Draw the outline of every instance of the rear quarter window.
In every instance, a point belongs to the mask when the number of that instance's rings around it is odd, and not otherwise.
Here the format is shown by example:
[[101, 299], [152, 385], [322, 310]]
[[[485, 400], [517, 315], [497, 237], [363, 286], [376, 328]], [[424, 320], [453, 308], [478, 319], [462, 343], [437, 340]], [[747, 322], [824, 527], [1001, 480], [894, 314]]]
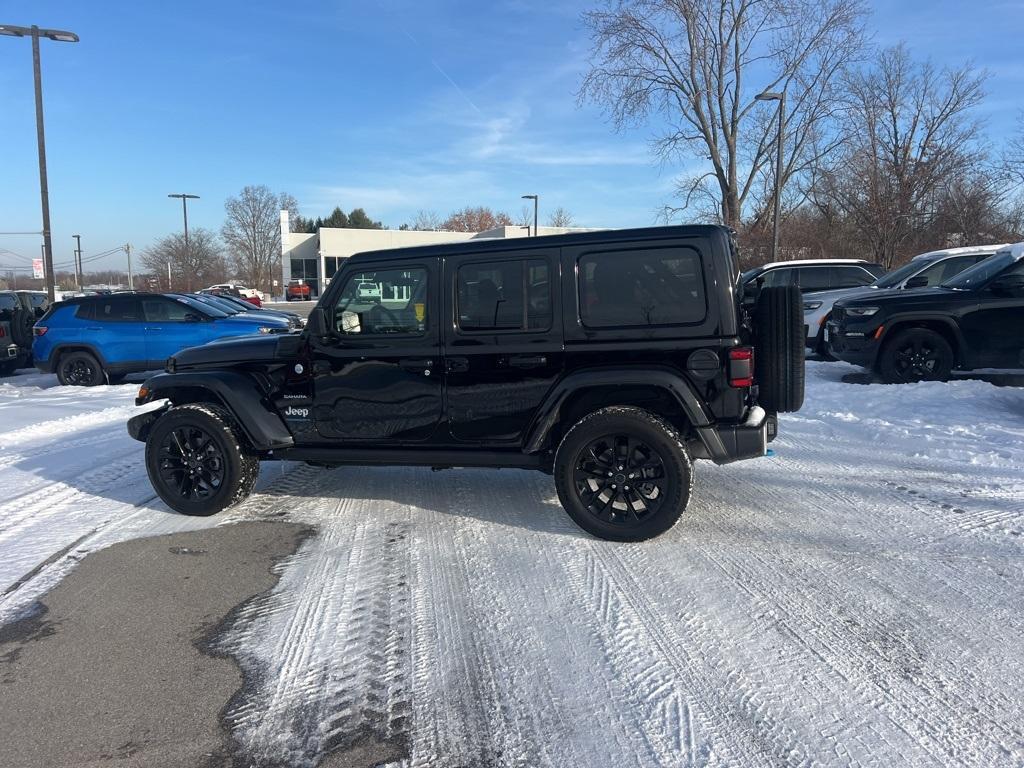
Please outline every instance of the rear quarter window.
[[666, 247], [649, 249], [606, 251], [581, 255], [578, 262], [578, 281], [580, 316], [582, 324], [589, 328], [644, 327], [693, 324], [703, 321], [708, 313], [700, 253], [689, 247]]

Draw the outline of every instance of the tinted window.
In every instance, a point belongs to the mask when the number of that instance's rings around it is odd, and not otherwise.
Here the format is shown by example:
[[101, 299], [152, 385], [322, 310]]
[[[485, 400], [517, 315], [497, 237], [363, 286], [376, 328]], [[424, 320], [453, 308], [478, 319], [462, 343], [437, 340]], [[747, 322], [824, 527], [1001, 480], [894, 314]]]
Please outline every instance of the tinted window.
[[186, 304], [161, 298], [144, 298], [142, 302], [144, 315], [147, 322], [185, 322], [187, 315], [199, 316], [195, 309]]
[[95, 319], [103, 321], [116, 321], [129, 322], [141, 320], [139, 302], [133, 297], [108, 297], [95, 302]]
[[91, 320], [95, 318], [95, 302], [84, 302], [79, 304], [75, 313], [76, 318], [87, 320]]
[[833, 268], [825, 266], [818, 266], [816, 267], [802, 267], [797, 270], [798, 274], [798, 283], [802, 292], [826, 290], [831, 287], [830, 270]]
[[17, 301], [14, 295], [10, 294], [0, 294], [0, 311], [13, 311], [17, 305]]
[[551, 323], [551, 308], [549, 266], [544, 260], [518, 260], [512, 261], [466, 264], [458, 268], [457, 287], [457, 307], [460, 329], [472, 331], [505, 330], [547, 330]]
[[188, 306], [198, 314], [202, 316], [211, 316], [215, 318], [221, 318], [228, 317], [229, 313], [223, 311], [216, 307], [204, 303], [197, 298], [190, 295], [178, 295], [172, 297], [172, 301]]
[[682, 324], [700, 322], [707, 315], [700, 258], [697, 252], [689, 248], [664, 248], [645, 250], [595, 253], [582, 256], [579, 262], [579, 294], [581, 319], [584, 325], [591, 328]]
[[767, 271], [761, 276], [763, 279], [763, 286], [768, 287], [773, 287], [784, 286], [792, 284], [793, 276], [796, 270], [789, 268], [781, 268]]
[[368, 335], [395, 334], [418, 335], [426, 331], [428, 320], [427, 270], [420, 268], [395, 268], [393, 269], [367, 270], [348, 276], [333, 313], [334, 328], [338, 333]]
[[912, 261], [899, 268], [886, 274], [877, 280], [874, 285], [879, 288], [891, 288], [897, 286], [906, 278], [914, 274], [922, 268], [923, 261]]
[[[940, 285], [943, 281], [943, 275], [945, 268], [945, 261], [938, 261], [914, 276], [915, 283], [915, 287], [930, 287]], [[917, 284], [922, 278], [928, 281], [927, 283]]]
[[978, 256], [972, 255], [951, 258], [944, 261], [942, 274], [939, 283], [944, 282], [950, 279], [964, 270], [978, 262]]
[[870, 284], [875, 280], [875, 276], [867, 271], [859, 267], [848, 267], [836, 266], [830, 268], [830, 279], [832, 288], [843, 288], [864, 286]]

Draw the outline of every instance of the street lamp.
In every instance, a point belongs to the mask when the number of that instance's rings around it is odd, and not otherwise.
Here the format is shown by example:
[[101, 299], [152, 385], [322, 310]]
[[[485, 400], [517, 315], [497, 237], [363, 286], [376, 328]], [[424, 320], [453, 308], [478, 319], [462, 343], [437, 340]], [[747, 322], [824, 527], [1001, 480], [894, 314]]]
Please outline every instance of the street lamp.
[[[185, 250], [186, 254], [186, 261], [190, 256], [190, 250], [187, 220], [187, 199], [199, 199], [199, 195], [181, 193], [179, 194], [168, 194], [168, 198], [181, 198], [183, 209], [184, 231]], [[168, 265], [168, 289], [171, 290], [170, 282], [171, 280], [170, 265]], [[190, 286], [190, 278], [189, 280], [189, 288]]]
[[521, 195], [522, 199], [532, 199], [534, 203], [534, 236], [538, 235], [538, 206], [539, 196], [535, 194], [533, 195]]
[[79, 42], [79, 36], [72, 32], [50, 29], [41, 29], [37, 26], [25, 27], [10, 25], [0, 25], [0, 35], [19, 37], [31, 36], [32, 42], [36, 116], [41, 200], [43, 223], [43, 256], [48, 298], [51, 303], [55, 301], [54, 290], [54, 279], [48, 189], [46, 165], [39, 42], [40, 37], [62, 42]]
[[754, 98], [759, 101], [779, 101], [778, 114], [777, 155], [777, 163], [775, 180], [774, 199], [773, 234], [772, 260], [777, 262], [778, 258], [779, 224], [782, 179], [783, 169], [783, 149], [786, 94], [784, 90], [780, 92], [762, 92]]
[[76, 234], [72, 237], [76, 240], [77, 246], [74, 253], [75, 257], [74, 263], [76, 282], [76, 287], [81, 290], [83, 277], [82, 272], [82, 266], [81, 235]]

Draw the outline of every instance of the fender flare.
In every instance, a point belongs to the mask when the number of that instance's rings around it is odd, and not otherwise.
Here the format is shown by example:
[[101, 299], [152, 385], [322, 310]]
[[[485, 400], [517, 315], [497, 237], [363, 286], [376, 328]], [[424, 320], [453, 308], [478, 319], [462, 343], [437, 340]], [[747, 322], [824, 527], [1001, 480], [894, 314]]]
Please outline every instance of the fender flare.
[[914, 312], [896, 315], [884, 322], [884, 330], [879, 340], [876, 362], [886, 341], [894, 332], [898, 332], [906, 327], [914, 327], [914, 324], [923, 321], [932, 322], [940, 325], [947, 329], [956, 342], [953, 352], [958, 362], [964, 363], [962, 352], [967, 347], [958, 323], [947, 315], [937, 314], [926, 312]]
[[55, 364], [62, 355], [72, 352], [83, 351], [93, 355], [100, 363], [105, 370], [109, 364], [99, 349], [89, 342], [68, 341], [59, 343], [52, 348], [47, 359], [50, 365], [51, 369], [55, 370]]
[[581, 369], [570, 374], [561, 380], [548, 394], [538, 411], [524, 441], [524, 452], [529, 453], [539, 452], [548, 436], [560, 418], [562, 406], [571, 395], [582, 390], [610, 386], [635, 386], [639, 385], [664, 389], [677, 402], [702, 440], [706, 442], [705, 435], [714, 431], [706, 429], [713, 421], [712, 417], [695, 394], [687, 380], [679, 373], [669, 368], [655, 367], [641, 369], [609, 367], [596, 369]]
[[269, 403], [264, 392], [253, 377], [234, 371], [194, 371], [196, 372], [163, 373], [150, 377], [143, 385], [146, 395], [135, 400], [138, 405], [166, 398], [173, 399], [175, 390], [190, 389], [200, 389], [210, 392], [214, 400], [221, 402], [231, 413], [255, 450], [267, 451], [294, 447], [294, 439], [284, 422]]

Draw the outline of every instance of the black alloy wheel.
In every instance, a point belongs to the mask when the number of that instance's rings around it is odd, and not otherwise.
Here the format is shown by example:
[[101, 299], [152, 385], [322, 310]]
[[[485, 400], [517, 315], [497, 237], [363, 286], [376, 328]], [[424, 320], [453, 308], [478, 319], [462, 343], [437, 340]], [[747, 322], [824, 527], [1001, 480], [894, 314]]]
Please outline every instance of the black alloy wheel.
[[193, 502], [207, 500], [216, 494], [225, 482], [225, 456], [212, 437], [198, 426], [186, 425], [169, 431], [159, 445], [158, 463], [160, 479], [167, 489], [184, 500]]
[[884, 379], [890, 383], [911, 383], [920, 381], [948, 379], [953, 365], [953, 353], [947, 341], [931, 330], [920, 328], [914, 328], [901, 332], [887, 344], [881, 360], [881, 371]]
[[626, 434], [610, 434], [592, 441], [579, 453], [574, 470], [573, 479], [578, 497], [585, 509], [599, 521], [625, 527], [635, 526], [656, 513], [666, 497], [667, 478], [663, 459], [654, 448], [641, 440]]
[[58, 380], [61, 384], [67, 386], [95, 386], [103, 384], [105, 380], [102, 367], [97, 359], [91, 353], [80, 351], [63, 354], [58, 362], [57, 371]]

